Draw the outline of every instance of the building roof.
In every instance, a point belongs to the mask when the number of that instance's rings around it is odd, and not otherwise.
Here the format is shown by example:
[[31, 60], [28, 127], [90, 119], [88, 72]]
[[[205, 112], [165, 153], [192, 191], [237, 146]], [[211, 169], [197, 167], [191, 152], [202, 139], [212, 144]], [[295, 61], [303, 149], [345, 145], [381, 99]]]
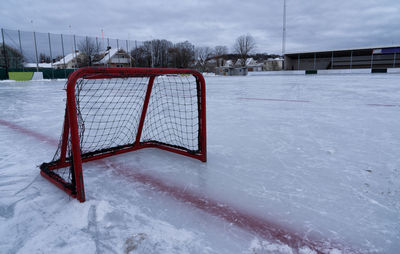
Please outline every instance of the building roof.
[[97, 61], [92, 64], [98, 64], [102, 65], [103, 64], [107, 64], [108, 61], [119, 52], [120, 48], [111, 48], [101, 53], [101, 55], [104, 55], [103, 58], [98, 61]]
[[52, 64], [55, 65], [62, 65], [64, 64], [64, 60], [65, 60], [65, 64], [69, 64], [67, 63], [71, 61], [80, 55], [81, 54], [78, 50], [78, 52], [75, 52], [68, 54], [63, 58], [62, 58], [58, 61]]
[[365, 51], [369, 50], [370, 51], [376, 49], [381, 49], [396, 48], [400, 48], [400, 45], [393, 45], [389, 46], [384, 46], [366, 47], [357, 48], [339, 49], [321, 50], [317, 51], [313, 51], [295, 52], [285, 53], [285, 55], [294, 55], [305, 54], [324, 53], [338, 52], [355, 51]]
[[[263, 63], [258, 63], [257, 61], [252, 58], [247, 58], [246, 61], [246, 66], [261, 66], [262, 64]], [[238, 59], [235, 64], [239, 66], [240, 64], [241, 66], [242, 59]]]
[[226, 60], [223, 66], [224, 67], [229, 67], [233, 65], [233, 61], [231, 60]]

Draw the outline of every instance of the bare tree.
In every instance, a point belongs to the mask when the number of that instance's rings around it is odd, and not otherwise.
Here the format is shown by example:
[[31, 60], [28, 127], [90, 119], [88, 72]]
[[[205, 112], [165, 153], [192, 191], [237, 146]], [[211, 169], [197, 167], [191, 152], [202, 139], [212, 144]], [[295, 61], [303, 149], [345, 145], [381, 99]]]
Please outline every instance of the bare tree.
[[78, 47], [79, 51], [85, 56], [85, 61], [90, 67], [92, 64], [93, 58], [97, 55], [98, 55], [100, 51], [100, 47], [98, 43], [97, 45], [94, 40], [92, 38], [86, 37], [85, 39], [79, 42]]
[[171, 60], [170, 64], [174, 67], [179, 68], [188, 68], [193, 63], [194, 57], [194, 45], [189, 42], [190, 41], [184, 41], [186, 42], [181, 42], [174, 45], [174, 47], [169, 50], [169, 54], [171, 55]]
[[151, 54], [148, 48], [143, 45], [131, 51], [131, 55], [133, 59], [135, 68], [136, 67], [150, 67], [151, 65]]
[[169, 49], [173, 46], [172, 42], [171, 42], [167, 40], [161, 40], [157, 39], [151, 41], [151, 50], [152, 55], [153, 67], [166, 67], [168, 66], [169, 56]]
[[40, 63], [50, 63], [51, 60], [50, 57], [43, 53], [40, 53], [39, 60], [40, 58]]
[[256, 44], [254, 38], [249, 34], [245, 35], [243, 35], [237, 38], [233, 48], [234, 48], [234, 52], [239, 55], [239, 59], [241, 60], [241, 64], [242, 66], [246, 66], [246, 60], [249, 54], [253, 52], [255, 50]]
[[139, 47], [131, 51], [131, 55], [134, 60], [134, 65], [142, 67], [154, 67], [163, 68], [168, 67], [169, 62], [170, 58], [169, 54], [170, 50], [173, 46], [172, 41], [155, 39], [151, 41], [146, 41]]
[[213, 50], [209, 47], [196, 47], [195, 50], [195, 57], [197, 65], [199, 66], [202, 72], [205, 72], [207, 68], [207, 63], [213, 55]]
[[20, 51], [4, 43], [5, 44], [1, 43], [3, 44], [0, 44], [0, 68], [5, 68], [6, 72], [6, 77], [8, 77], [8, 69], [11, 68], [22, 68], [23, 64], [24, 58]]
[[227, 46], [217, 45], [219, 46], [215, 46], [214, 53], [215, 51], [215, 56], [220, 57], [218, 56], [222, 56], [228, 53], [228, 48]]
[[227, 54], [228, 54], [228, 48], [227, 46], [217, 45], [214, 50], [215, 58], [218, 67], [222, 65], [223, 60], [223, 56]]

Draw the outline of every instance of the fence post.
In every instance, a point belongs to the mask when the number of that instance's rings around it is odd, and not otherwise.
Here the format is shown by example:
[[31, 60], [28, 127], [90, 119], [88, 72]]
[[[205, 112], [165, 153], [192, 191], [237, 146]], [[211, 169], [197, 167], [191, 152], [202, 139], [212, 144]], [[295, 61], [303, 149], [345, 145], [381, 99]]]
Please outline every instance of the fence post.
[[54, 79], [54, 73], [53, 62], [52, 51], [51, 44], [51, 40], [50, 33], [48, 33], [49, 50], [50, 54], [50, 61], [51, 65], [52, 79]]
[[74, 45], [74, 52], [76, 64], [79, 69], [78, 61], [78, 58], [76, 44], [76, 40], [75, 35], [73, 35]]
[[370, 69], [371, 67], [371, 73], [373, 68], [373, 64], [374, 56], [373, 51], [372, 49], [371, 60], [371, 64]]
[[136, 68], [138, 66], [137, 61], [137, 40], [135, 40], [135, 55], [134, 62], [135, 60], [134, 64]]
[[[110, 50], [108, 50], [108, 55], [109, 61], [107, 63], [107, 67], [108, 67], [110, 60]], [[110, 46], [109, 42], [109, 38], [107, 38], [107, 44], [108, 44], [107, 48], [111, 47]]]
[[98, 37], [96, 37], [96, 54], [98, 54], [100, 50], [100, 46], [98, 41]]
[[18, 30], [18, 34], [19, 44], [20, 52], [22, 59], [22, 66], [24, 72], [24, 60], [22, 48], [21, 38], [20, 34], [20, 30]]
[[313, 69], [316, 70], [316, 52], [314, 52], [314, 65]]
[[1, 29], [2, 39], [2, 43], [3, 55], [5, 64], [6, 74], [6, 78], [9, 79], [8, 70], [8, 62], [6, 49], [5, 45], [4, 32], [2, 27]]
[[120, 65], [119, 49], [119, 41], [117, 38], [117, 53], [116, 51], [118, 61], [118, 65], [116, 66]]
[[[100, 50], [100, 45], [98, 41], [98, 37], [94, 37], [96, 38], [96, 44], [95, 55], [98, 55], [96, 56], [100, 55], [101, 51]], [[97, 63], [99, 61], [98, 59]]]
[[38, 57], [37, 46], [36, 37], [36, 33], [34, 30], [33, 34], [34, 40], [35, 53], [36, 57], [36, 66], [37, 72], [39, 72]]
[[351, 51], [350, 62], [350, 71], [352, 68], [353, 54], [353, 51]]
[[63, 36], [64, 35], [60, 34], [61, 35], [61, 39], [62, 51], [63, 57], [64, 73], [64, 77], [67, 78], [66, 70], [65, 55], [64, 49]]
[[393, 67], [394, 69], [396, 65], [396, 54], [397, 52], [394, 53]]
[[298, 58], [297, 65], [298, 68], [296, 69], [300, 70], [300, 54], [298, 54]]
[[87, 50], [86, 54], [89, 56], [87, 56], [89, 59], [89, 66], [93, 65], [92, 64], [92, 60], [90, 55], [90, 51], [91, 51], [89, 48], [88, 40], [88, 36], [85, 37], [86, 45], [86, 52]]
[[332, 51], [331, 62], [331, 69], [333, 69], [334, 65], [334, 51]]
[[153, 57], [154, 59], [153, 44], [153, 40], [150, 41], [151, 49], [151, 53], [150, 51], [151, 55], [151, 68], [154, 68], [154, 61]]
[[128, 40], [126, 40], [126, 43], [127, 53], [129, 57], [129, 63], [130, 67], [132, 67], [131, 56], [130, 55], [128, 43]]

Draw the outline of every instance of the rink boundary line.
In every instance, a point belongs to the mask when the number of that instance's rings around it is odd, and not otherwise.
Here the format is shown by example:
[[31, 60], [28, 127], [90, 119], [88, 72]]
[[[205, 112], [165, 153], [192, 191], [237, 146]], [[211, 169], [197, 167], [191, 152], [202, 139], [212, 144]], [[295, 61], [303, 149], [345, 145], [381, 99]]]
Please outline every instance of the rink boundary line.
[[[270, 221], [264, 218], [259, 217], [240, 210], [231, 206], [197, 194], [185, 188], [181, 188], [176, 186], [167, 185], [160, 180], [150, 175], [142, 173], [136, 172], [120, 164], [114, 162], [107, 164], [100, 159], [96, 164], [110, 168], [117, 173], [124, 176], [151, 187], [150, 189], [159, 191], [168, 194], [175, 199], [192, 206], [211, 215], [218, 217], [248, 232], [256, 235], [272, 243], [285, 244], [295, 250], [306, 247], [317, 253], [328, 253], [332, 250], [336, 249], [342, 251], [348, 251], [345, 253], [360, 253], [339, 243], [330, 242], [325, 239], [318, 240], [304, 239], [300, 234], [286, 228]], [[0, 124], [13, 130], [35, 138], [40, 141], [44, 141], [54, 146], [58, 146], [58, 140], [46, 136], [13, 123], [0, 119]]]
[[[243, 97], [239, 97], [236, 99], [240, 100], [244, 100], [265, 101], [282, 102], [286, 102], [305, 103], [313, 103], [313, 101], [305, 100], [301, 100], [283, 99], [263, 98], [259, 98]], [[400, 104], [389, 104], [371, 103], [367, 103], [369, 104], [364, 104], [365, 106], [376, 107], [400, 107]]]
[[367, 106], [380, 107], [400, 107], [400, 105], [392, 104], [379, 104], [373, 103], [375, 104], [366, 104]]
[[305, 103], [309, 103], [312, 101], [304, 100], [297, 100], [285, 99], [281, 99], [265, 98], [256, 98], [244, 97], [240, 97], [236, 99], [243, 100], [252, 100], [267, 101], [284, 102], [290, 102]]

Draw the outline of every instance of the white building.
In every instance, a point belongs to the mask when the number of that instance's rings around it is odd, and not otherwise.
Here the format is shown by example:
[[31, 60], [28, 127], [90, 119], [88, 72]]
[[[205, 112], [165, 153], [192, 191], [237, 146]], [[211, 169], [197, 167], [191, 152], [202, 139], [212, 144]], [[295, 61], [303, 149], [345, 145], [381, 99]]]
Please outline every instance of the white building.
[[119, 67], [130, 67], [131, 65], [131, 61], [132, 59], [130, 55], [123, 50], [122, 49], [112, 48], [108, 48], [106, 51], [101, 54], [101, 59], [93, 63], [94, 66], [98, 66]]
[[[249, 72], [255, 72], [262, 71], [263, 69], [263, 63], [259, 63], [255, 60], [252, 58], [247, 58], [246, 60], [246, 64], [245, 64]], [[243, 66], [242, 63], [242, 59], [238, 59], [235, 64], [235, 66]]]
[[281, 58], [276, 58], [274, 59], [272, 58], [265, 61], [264, 62], [263, 66], [263, 70], [268, 71], [278, 71], [283, 69], [283, 61], [285, 61]]

